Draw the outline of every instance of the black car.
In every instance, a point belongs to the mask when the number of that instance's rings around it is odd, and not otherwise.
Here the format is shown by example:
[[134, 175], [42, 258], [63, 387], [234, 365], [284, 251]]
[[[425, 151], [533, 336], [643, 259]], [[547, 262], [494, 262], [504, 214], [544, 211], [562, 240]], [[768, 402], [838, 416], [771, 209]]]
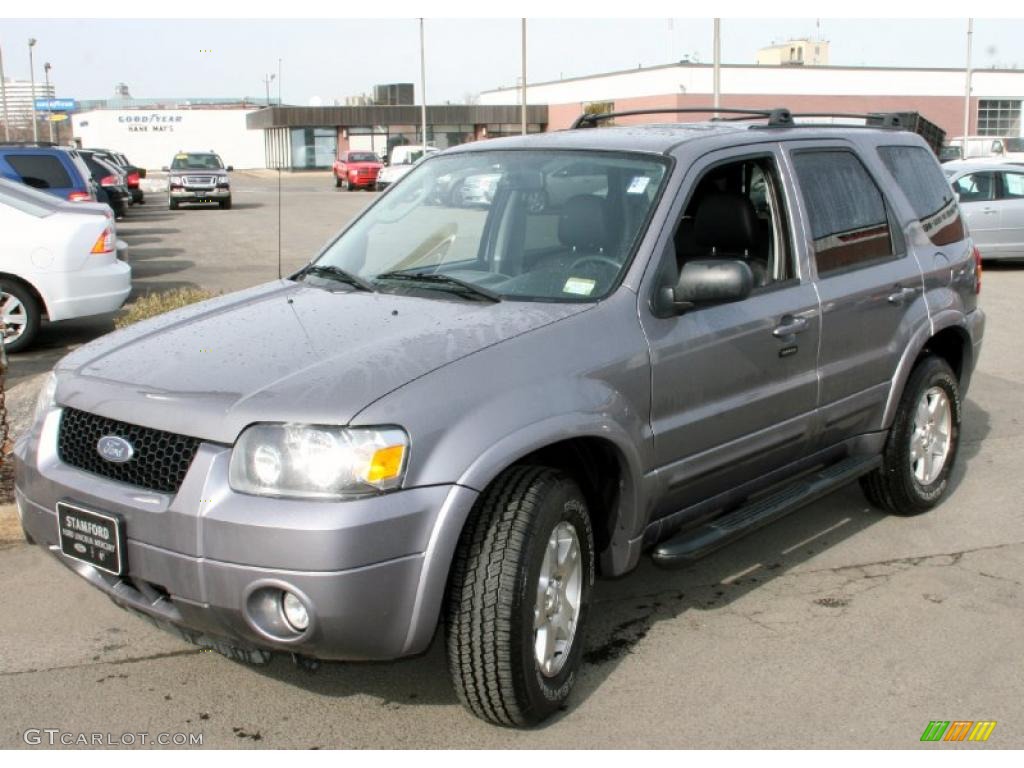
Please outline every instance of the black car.
[[88, 150], [79, 151], [99, 189], [97, 196], [98, 201], [106, 203], [110, 206], [117, 218], [123, 218], [132, 200], [131, 192], [128, 188], [123, 170], [103, 157], [98, 153]]
[[136, 166], [129, 161], [123, 153], [111, 150], [91, 147], [88, 151], [95, 153], [99, 157], [116, 165], [123, 170], [128, 188], [132, 199], [132, 204], [145, 204], [144, 194], [139, 181], [146, 176], [146, 169]]

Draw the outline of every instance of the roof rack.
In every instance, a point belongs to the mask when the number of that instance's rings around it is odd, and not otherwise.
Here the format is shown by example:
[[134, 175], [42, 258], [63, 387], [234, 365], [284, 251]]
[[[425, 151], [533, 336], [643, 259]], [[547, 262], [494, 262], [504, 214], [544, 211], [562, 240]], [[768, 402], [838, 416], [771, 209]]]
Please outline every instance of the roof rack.
[[[769, 126], [780, 127], [793, 125], [792, 116], [789, 110], [784, 108], [779, 108], [768, 110], [760, 110], [729, 108], [717, 108], [710, 107], [672, 108], [643, 109], [601, 113], [582, 113], [573, 123], [569, 129], [591, 128], [596, 126], [598, 122], [619, 117], [654, 114], [729, 114], [742, 116], [731, 120], [760, 119], [767, 119]], [[717, 120], [722, 118], [712, 118]]]
[[865, 120], [865, 126], [874, 128], [878, 127], [900, 129], [906, 128], [899, 113], [861, 113], [803, 112], [790, 114], [792, 118], [826, 118], [859, 119]]
[[47, 148], [64, 146], [57, 143], [58, 142], [40, 141], [0, 141], [0, 146], [31, 147]]

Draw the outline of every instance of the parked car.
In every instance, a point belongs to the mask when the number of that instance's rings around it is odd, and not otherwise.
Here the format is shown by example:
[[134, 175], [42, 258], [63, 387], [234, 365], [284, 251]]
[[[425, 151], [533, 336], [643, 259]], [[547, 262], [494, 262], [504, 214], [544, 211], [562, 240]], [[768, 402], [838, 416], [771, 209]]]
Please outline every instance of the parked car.
[[146, 169], [134, 165], [121, 153], [111, 150], [90, 148], [89, 150], [102, 159], [113, 163], [123, 170], [127, 186], [131, 195], [131, 204], [145, 204], [144, 193], [141, 187], [140, 180], [146, 176]]
[[379, 171], [375, 186], [376, 191], [382, 191], [396, 182], [411, 170], [416, 163], [429, 156], [440, 152], [437, 148], [418, 145], [400, 145], [393, 148], [390, 158], [386, 166]]
[[378, 175], [383, 165], [379, 157], [373, 152], [361, 151], [342, 151], [333, 165], [333, 173], [335, 180], [335, 187], [353, 190], [361, 188], [371, 190], [375, 187]]
[[6, 179], [0, 179], [0, 229], [5, 233], [0, 242], [0, 304], [4, 325], [3, 344], [8, 353], [20, 352], [32, 345], [43, 317], [56, 321], [112, 312], [120, 308], [131, 290], [131, 271], [129, 265], [117, 257], [118, 240], [113, 216], [107, 206], [94, 203], [72, 203]]
[[79, 154], [84, 161], [87, 168], [98, 186], [99, 192], [97, 196], [98, 201], [109, 205], [118, 219], [123, 218], [132, 200], [130, 191], [128, 187], [124, 170], [98, 155], [88, 150], [79, 150]]
[[956, 193], [972, 237], [984, 259], [1011, 259], [1024, 258], [1024, 167], [1007, 164], [996, 164], [980, 161], [946, 163], [942, 167]]
[[0, 143], [0, 176], [17, 181], [72, 202], [97, 202], [99, 190], [78, 151], [74, 149], [52, 145], [21, 143]]
[[[913, 133], [889, 129], [793, 125], [791, 114], [778, 109], [749, 126], [734, 121], [571, 130], [462, 145], [422, 161], [292, 277], [188, 307], [100, 338], [63, 358], [41, 394], [35, 424], [15, 446], [17, 496], [24, 529], [43, 549], [114, 601], [207, 648], [259, 663], [277, 651], [308, 659], [392, 659], [425, 652], [441, 621], [458, 698], [481, 719], [508, 725], [535, 724], [563, 707], [579, 674], [596, 578], [625, 576], [647, 552], [660, 566], [682, 566], [856, 479], [874, 506], [902, 516], [926, 512], [946, 496], [961, 436], [962, 407], [984, 332], [978, 256], [933, 151]], [[469, 208], [437, 204], [439, 179], [499, 174], [492, 203]], [[540, 192], [571, 181], [576, 194], [556, 204]]]
[[163, 170], [168, 172], [168, 189], [169, 209], [175, 210], [183, 203], [216, 203], [223, 209], [231, 209], [232, 203], [229, 173], [234, 167], [225, 164], [214, 151], [208, 152], [178, 152], [169, 167], [165, 166]]
[[968, 136], [965, 143], [964, 137], [956, 137], [949, 140], [946, 146], [958, 148], [960, 155], [960, 159], [970, 160], [986, 158], [1001, 158], [1005, 152], [1005, 141], [1002, 137], [984, 136]]

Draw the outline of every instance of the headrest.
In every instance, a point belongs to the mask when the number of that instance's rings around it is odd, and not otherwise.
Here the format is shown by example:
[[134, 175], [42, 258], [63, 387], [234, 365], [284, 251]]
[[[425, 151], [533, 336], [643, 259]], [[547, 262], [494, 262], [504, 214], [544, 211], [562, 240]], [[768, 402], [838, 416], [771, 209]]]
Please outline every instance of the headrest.
[[570, 198], [564, 205], [558, 224], [558, 240], [564, 245], [581, 250], [596, 251], [602, 249], [607, 250], [611, 245], [611, 232], [606, 207], [606, 202], [603, 198], [592, 195], [581, 195]]
[[716, 192], [709, 195], [701, 201], [694, 218], [694, 232], [697, 243], [704, 247], [714, 247], [718, 252], [737, 253], [751, 250], [756, 242], [758, 227], [758, 222], [756, 212], [750, 199], [744, 195], [732, 192]]

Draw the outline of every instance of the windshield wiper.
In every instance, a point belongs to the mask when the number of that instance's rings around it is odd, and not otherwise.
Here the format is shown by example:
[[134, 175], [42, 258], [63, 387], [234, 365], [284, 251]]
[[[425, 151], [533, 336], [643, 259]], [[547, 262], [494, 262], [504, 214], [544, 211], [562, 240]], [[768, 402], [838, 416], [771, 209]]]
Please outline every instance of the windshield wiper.
[[294, 275], [294, 280], [309, 274], [327, 279], [345, 283], [363, 291], [375, 292], [375, 288], [366, 280], [339, 267], [331, 265], [309, 264], [304, 267]]
[[447, 288], [456, 290], [460, 292], [465, 292], [492, 302], [502, 302], [501, 296], [495, 292], [483, 287], [461, 279], [442, 273], [421, 273], [397, 271], [393, 272], [387, 272], [377, 275], [376, 280], [388, 279], [399, 280], [404, 280], [412, 282], [431, 283], [440, 288]]

